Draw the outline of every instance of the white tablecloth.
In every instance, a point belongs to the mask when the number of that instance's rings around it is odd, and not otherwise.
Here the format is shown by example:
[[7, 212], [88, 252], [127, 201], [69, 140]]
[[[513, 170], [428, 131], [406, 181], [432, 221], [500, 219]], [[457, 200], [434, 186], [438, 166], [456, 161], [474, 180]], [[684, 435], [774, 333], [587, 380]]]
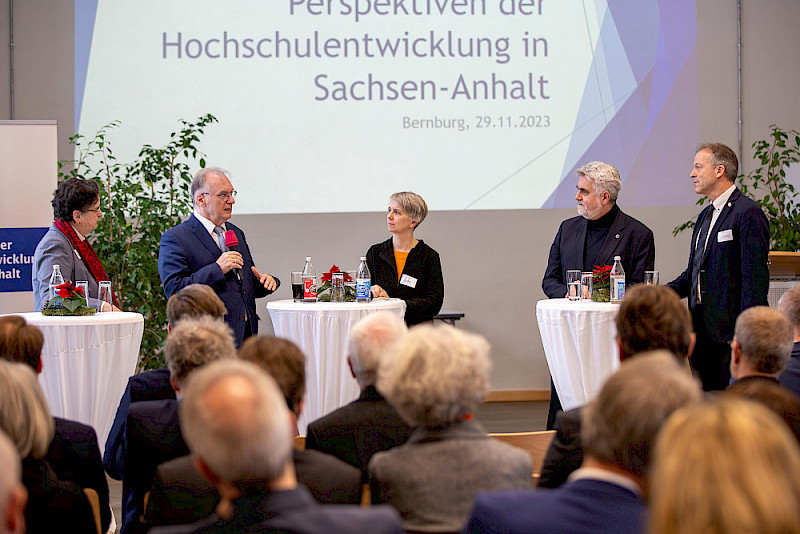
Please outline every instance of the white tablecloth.
[[272, 301], [267, 304], [275, 335], [292, 340], [302, 349], [306, 357], [306, 397], [303, 411], [298, 421], [298, 431], [305, 435], [308, 423], [356, 399], [360, 392], [357, 382], [352, 376], [346, 362], [348, 337], [351, 327], [362, 318], [377, 311], [389, 310], [404, 318], [406, 306], [404, 301], [397, 299], [382, 300], [376, 299], [369, 303], [330, 303], [324, 302], [306, 303], [289, 300]]
[[589, 301], [571, 301], [562, 298], [538, 301], [536, 307], [537, 319], [547, 361], [554, 384], [563, 408], [567, 410], [583, 405], [597, 394], [608, 376], [619, 367], [619, 354], [615, 339], [617, 334], [614, 321], [619, 305], [608, 303], [597, 303]]
[[38, 326], [44, 334], [43, 368], [39, 381], [54, 416], [75, 420], [91, 425], [97, 432], [101, 453], [112, 424], [117, 407], [126, 387], [128, 378], [135, 372], [145, 320], [141, 314], [128, 312], [99, 313], [92, 316], [68, 317], [45, 316], [38, 312], [20, 314], [30, 324]]

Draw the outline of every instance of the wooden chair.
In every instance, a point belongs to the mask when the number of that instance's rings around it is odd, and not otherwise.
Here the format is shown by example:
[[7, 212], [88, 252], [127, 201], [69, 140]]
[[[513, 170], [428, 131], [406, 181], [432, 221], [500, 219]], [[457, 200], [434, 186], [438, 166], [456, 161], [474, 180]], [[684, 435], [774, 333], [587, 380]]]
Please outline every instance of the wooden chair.
[[523, 450], [530, 455], [532, 462], [532, 486], [536, 487], [543, 463], [545, 455], [555, 435], [556, 431], [553, 430], [549, 431], [522, 432], [506, 433], [489, 433], [491, 437]]
[[92, 488], [83, 488], [83, 491], [91, 507], [97, 532], [97, 534], [103, 534], [101, 530], [101, 518], [99, 497], [97, 492]]
[[306, 436], [304, 435], [299, 435], [294, 437], [294, 448], [297, 450], [301, 450], [299, 451], [305, 450]]

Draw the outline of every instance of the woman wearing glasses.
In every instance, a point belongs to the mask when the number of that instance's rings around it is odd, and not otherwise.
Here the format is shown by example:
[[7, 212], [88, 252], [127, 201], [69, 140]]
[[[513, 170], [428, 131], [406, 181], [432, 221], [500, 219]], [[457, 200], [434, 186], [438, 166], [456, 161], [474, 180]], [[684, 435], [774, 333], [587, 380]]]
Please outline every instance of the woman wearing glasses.
[[367, 263], [371, 273], [372, 295], [377, 298], [384, 297], [400, 298], [406, 302], [405, 320], [408, 326], [431, 320], [440, 311], [444, 297], [444, 286], [441, 265], [438, 253], [422, 241], [414, 238], [414, 231], [426, 217], [428, 208], [421, 196], [411, 192], [398, 192], [390, 196], [387, 217], [387, 225], [392, 237], [386, 241], [372, 246], [367, 253]]
[[[89, 295], [98, 295], [98, 280], [110, 280], [99, 258], [86, 238], [97, 227], [102, 215], [100, 207], [99, 186], [95, 181], [73, 178], [69, 178], [60, 184], [56, 190], [52, 202], [54, 213], [54, 222], [37, 246], [34, 254], [32, 276], [35, 310], [40, 311], [49, 297], [49, 284], [54, 265], [59, 265], [64, 281], [88, 281]], [[92, 297], [89, 301], [90, 306], [96, 305], [100, 302]], [[105, 303], [103, 311], [112, 311], [112, 307]]]

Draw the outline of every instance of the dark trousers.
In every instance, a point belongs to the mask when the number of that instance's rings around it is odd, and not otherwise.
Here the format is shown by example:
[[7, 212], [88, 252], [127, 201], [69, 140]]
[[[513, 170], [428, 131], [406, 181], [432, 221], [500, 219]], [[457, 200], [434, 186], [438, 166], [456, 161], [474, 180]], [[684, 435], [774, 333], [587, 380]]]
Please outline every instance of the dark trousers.
[[553, 430], [557, 414], [563, 410], [561, 403], [556, 391], [553, 381], [551, 377], [550, 386], [550, 399], [548, 415], [546, 426], [546, 430]]
[[705, 391], [723, 390], [729, 385], [731, 377], [730, 370], [731, 349], [729, 342], [719, 342], [714, 340], [709, 333], [702, 316], [702, 303], [692, 308], [692, 319], [697, 340], [692, 354], [690, 358], [690, 364], [694, 375], [699, 378]]

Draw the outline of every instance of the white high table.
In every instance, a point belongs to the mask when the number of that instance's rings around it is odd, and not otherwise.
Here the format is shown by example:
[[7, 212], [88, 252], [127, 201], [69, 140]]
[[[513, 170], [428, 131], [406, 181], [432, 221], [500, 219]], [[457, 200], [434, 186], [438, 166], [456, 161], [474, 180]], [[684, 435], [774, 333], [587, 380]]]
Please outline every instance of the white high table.
[[563, 408], [567, 410], [584, 405], [597, 394], [605, 381], [619, 366], [619, 354], [616, 342], [616, 332], [615, 318], [619, 304], [599, 303], [588, 301], [573, 301], [563, 298], [538, 301], [536, 307], [537, 320], [547, 361], [556, 390]]
[[348, 302], [344, 303], [314, 302], [308, 303], [285, 300], [268, 302], [267, 306], [276, 336], [290, 339], [300, 347], [306, 356], [306, 398], [303, 411], [298, 421], [299, 434], [305, 434], [308, 423], [356, 399], [361, 392], [346, 363], [348, 334], [353, 325], [368, 315], [386, 309], [404, 318], [406, 303], [399, 299], [377, 299], [367, 303]]
[[27, 322], [40, 328], [44, 336], [44, 343], [42, 356], [43, 368], [39, 381], [54, 416], [75, 420], [92, 426], [97, 432], [100, 450], [104, 450], [105, 441], [112, 425], [119, 401], [126, 388], [128, 378], [135, 373], [143, 331], [144, 321], [142, 314], [129, 312], [108, 312], [87, 316], [69, 316], [65, 317], [45, 316], [38, 312], [18, 314], [25, 318]]

